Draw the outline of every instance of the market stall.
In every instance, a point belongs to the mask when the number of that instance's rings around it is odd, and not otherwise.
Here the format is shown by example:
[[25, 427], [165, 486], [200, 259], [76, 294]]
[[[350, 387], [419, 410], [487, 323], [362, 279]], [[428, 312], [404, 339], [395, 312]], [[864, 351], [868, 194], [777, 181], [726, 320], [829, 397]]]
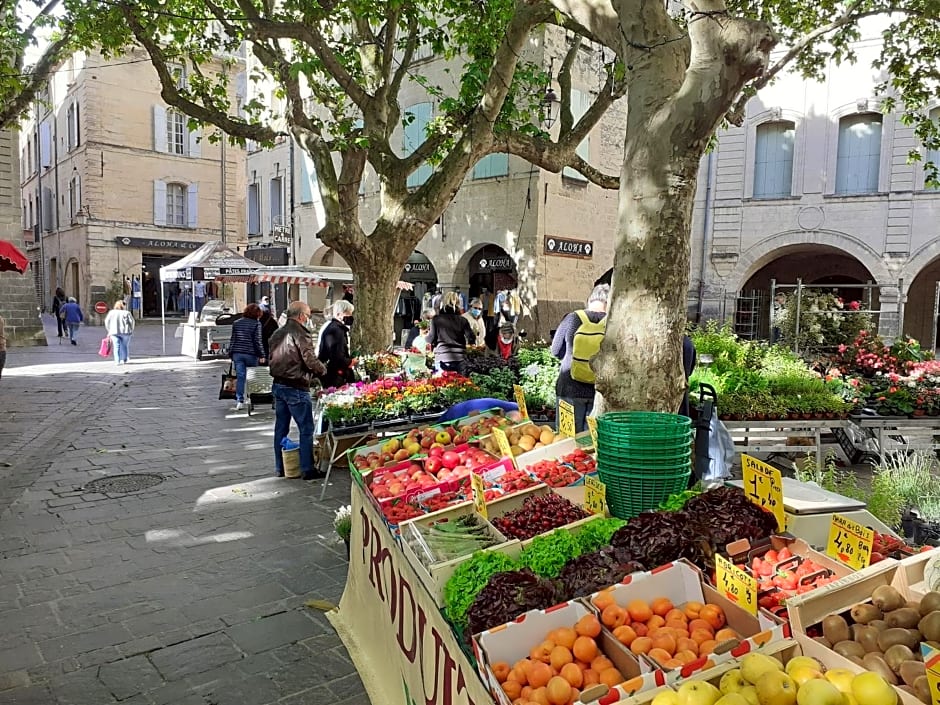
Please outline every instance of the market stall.
[[[919, 555], [860, 501], [826, 491], [816, 485], [781, 478], [779, 471], [750, 456], [743, 456], [744, 482], [703, 492], [668, 488], [655, 456], [647, 456], [645, 472], [627, 483], [610, 464], [615, 450], [626, 467], [652, 445], [663, 450], [670, 435], [679, 451], [672, 472], [689, 474], [688, 423], [670, 415], [609, 415], [598, 420], [596, 459], [574, 440], [545, 427], [492, 411], [436, 426], [424, 425], [346, 453], [353, 482], [350, 566], [346, 590], [338, 609], [329, 615], [350, 651], [373, 702], [480, 703], [647, 703], [664, 692], [713, 682], [711, 705], [725, 692], [724, 675], [737, 669], [751, 687], [755, 654], [775, 659], [779, 673], [799, 654], [811, 655], [820, 669], [846, 668], [850, 690], [855, 676], [878, 669], [848, 659], [858, 647], [813, 640], [836, 634], [824, 620], [826, 605], [843, 603], [846, 621], [854, 604], [870, 600], [876, 586], [891, 585], [907, 598], [940, 586], [939, 551]], [[856, 699], [860, 705], [913, 704], [919, 700], [889, 683], [913, 681], [923, 672], [891, 659], [891, 679], [870, 684], [884, 700]], [[630, 519], [607, 518], [608, 509]], [[642, 495], [646, 506], [629, 503]], [[628, 499], [619, 495], [629, 485]]]

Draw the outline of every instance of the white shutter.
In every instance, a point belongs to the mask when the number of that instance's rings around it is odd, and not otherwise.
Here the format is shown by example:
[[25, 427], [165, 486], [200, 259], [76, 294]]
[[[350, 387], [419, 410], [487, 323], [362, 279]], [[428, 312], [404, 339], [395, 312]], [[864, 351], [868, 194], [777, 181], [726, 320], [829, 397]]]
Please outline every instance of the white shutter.
[[189, 142], [188, 147], [188, 153], [190, 157], [197, 158], [201, 158], [201, 143], [200, 139], [201, 134], [201, 130], [188, 131], [188, 138]]
[[154, 140], [154, 150], [160, 152], [164, 153], [168, 152], [167, 127], [167, 119], [166, 108], [160, 105], [153, 105], [153, 112]]
[[167, 186], [165, 182], [160, 180], [154, 180], [154, 224], [160, 226], [165, 226], [167, 223]]
[[52, 143], [51, 126], [47, 121], [40, 124], [40, 168], [47, 168], [51, 166]]
[[187, 227], [196, 229], [198, 220], [198, 184], [193, 183], [187, 187], [187, 207], [186, 211], [187, 223]]

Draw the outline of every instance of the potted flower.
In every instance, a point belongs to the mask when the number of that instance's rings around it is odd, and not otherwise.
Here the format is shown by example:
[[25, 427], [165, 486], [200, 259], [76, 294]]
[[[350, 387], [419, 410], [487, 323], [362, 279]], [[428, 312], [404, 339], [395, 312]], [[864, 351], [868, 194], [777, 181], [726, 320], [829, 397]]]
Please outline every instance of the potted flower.
[[351, 505], [345, 505], [337, 509], [334, 516], [333, 525], [335, 531], [343, 541], [345, 545], [347, 561], [350, 555], [350, 540], [352, 519], [351, 512]]

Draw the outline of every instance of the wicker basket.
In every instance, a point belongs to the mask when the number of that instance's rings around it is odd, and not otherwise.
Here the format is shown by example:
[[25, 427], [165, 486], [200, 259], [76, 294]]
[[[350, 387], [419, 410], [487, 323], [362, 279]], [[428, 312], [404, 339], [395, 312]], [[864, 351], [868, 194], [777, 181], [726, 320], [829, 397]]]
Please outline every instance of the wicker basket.
[[284, 469], [284, 477], [294, 479], [301, 477], [299, 453], [299, 448], [291, 450], [281, 450]]

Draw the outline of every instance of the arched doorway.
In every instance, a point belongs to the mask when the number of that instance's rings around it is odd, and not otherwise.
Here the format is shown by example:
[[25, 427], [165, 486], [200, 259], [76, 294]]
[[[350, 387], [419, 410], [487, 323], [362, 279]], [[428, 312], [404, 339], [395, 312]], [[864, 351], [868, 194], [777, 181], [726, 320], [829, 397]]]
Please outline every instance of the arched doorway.
[[[738, 293], [735, 309], [735, 330], [741, 337], [751, 339], [770, 339], [771, 332], [772, 287], [789, 295], [793, 295], [798, 280], [809, 289], [823, 289], [849, 301], [859, 301], [863, 309], [875, 311], [879, 309], [878, 289], [867, 285], [874, 284], [874, 278], [867, 268], [855, 257], [833, 246], [805, 244], [782, 248], [772, 253], [756, 264], [758, 268], [749, 275]], [[877, 331], [877, 314], [873, 314], [874, 327]]]
[[518, 285], [518, 279], [515, 261], [503, 248], [493, 244], [489, 244], [475, 250], [468, 259], [468, 271], [470, 287], [469, 293], [471, 297], [478, 297], [487, 292], [491, 293], [516, 289]]
[[932, 345], [936, 348], [940, 335], [935, 309], [937, 293], [937, 286], [940, 281], [940, 258], [936, 258], [926, 265], [916, 276], [911, 283], [904, 306], [904, 316], [902, 334], [910, 336], [920, 341], [924, 348], [928, 348]]
[[413, 290], [401, 290], [395, 313], [395, 340], [400, 339], [402, 331], [410, 329], [414, 321], [418, 320], [425, 305], [430, 305], [430, 300], [437, 287], [438, 278], [436, 269], [431, 261], [421, 252], [415, 250], [409, 258], [399, 279], [412, 285]]

